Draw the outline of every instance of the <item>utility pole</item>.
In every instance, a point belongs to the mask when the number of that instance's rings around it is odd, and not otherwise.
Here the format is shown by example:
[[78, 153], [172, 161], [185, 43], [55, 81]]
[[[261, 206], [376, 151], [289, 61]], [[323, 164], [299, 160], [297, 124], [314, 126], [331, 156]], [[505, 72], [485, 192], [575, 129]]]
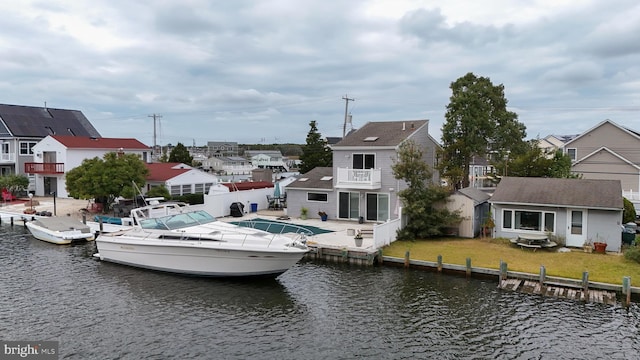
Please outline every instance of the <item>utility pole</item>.
[[348, 95], [346, 95], [341, 99], [345, 100], [345, 115], [343, 129], [343, 139], [346, 135], [346, 128], [348, 113], [348, 105], [349, 101], [355, 101], [355, 99], [353, 98], [348, 98]]
[[154, 113], [154, 114], [147, 116], [153, 118], [153, 152], [152, 157], [156, 157], [156, 150], [157, 146], [156, 141], [156, 119], [162, 118], [162, 116]]

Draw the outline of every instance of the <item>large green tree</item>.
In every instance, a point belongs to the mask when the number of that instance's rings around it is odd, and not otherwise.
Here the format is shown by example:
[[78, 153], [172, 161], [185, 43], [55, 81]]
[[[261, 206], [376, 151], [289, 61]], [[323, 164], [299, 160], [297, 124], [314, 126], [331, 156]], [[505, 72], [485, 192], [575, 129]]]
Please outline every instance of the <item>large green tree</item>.
[[130, 198], [137, 194], [134, 185], [141, 187], [145, 184], [148, 170], [144, 162], [135, 154], [118, 154], [112, 152], [104, 155], [103, 160], [97, 157], [83, 160], [82, 164], [66, 173], [66, 187], [70, 197], [81, 199], [89, 199], [94, 198], [98, 201], [105, 203], [104, 209], [108, 209], [114, 199], [119, 196]]
[[177, 143], [177, 144], [171, 151], [169, 155], [169, 162], [176, 163], [183, 163], [191, 166], [194, 158], [190, 154], [187, 148], [181, 143]]
[[458, 225], [461, 220], [459, 213], [444, 208], [449, 196], [448, 190], [439, 184], [434, 184], [432, 180], [433, 173], [431, 169], [423, 159], [423, 152], [412, 140], [401, 143], [398, 153], [398, 158], [391, 167], [396, 179], [404, 180], [408, 187], [398, 192], [403, 204], [403, 213], [409, 218], [406, 226], [399, 230], [397, 236], [401, 240], [425, 239], [431, 237], [443, 235], [446, 229]]
[[546, 152], [538, 146], [539, 139], [526, 141], [526, 152], [515, 156], [509, 156], [503, 161], [495, 161], [494, 164], [498, 176], [499, 175], [525, 177], [571, 178], [577, 178], [579, 176], [571, 172], [571, 159], [559, 149], [552, 154]]
[[524, 152], [526, 148], [524, 139], [526, 135], [526, 127], [521, 123], [517, 121], [517, 114], [507, 110], [507, 101], [504, 95], [504, 88], [502, 84], [494, 85], [488, 77], [478, 77], [472, 73], [469, 73], [450, 84], [452, 92], [445, 116], [445, 122], [442, 128], [442, 148], [438, 167], [443, 177], [447, 178], [456, 189], [469, 186], [469, 166], [473, 156], [489, 157], [497, 162], [501, 161], [509, 155], [518, 155]]
[[306, 138], [306, 145], [303, 146], [303, 151], [300, 157], [301, 162], [300, 171], [301, 173], [305, 173], [316, 167], [332, 167], [332, 151], [328, 146], [326, 140], [322, 139], [321, 135], [318, 131], [315, 119], [309, 123], [310, 127], [310, 130]]

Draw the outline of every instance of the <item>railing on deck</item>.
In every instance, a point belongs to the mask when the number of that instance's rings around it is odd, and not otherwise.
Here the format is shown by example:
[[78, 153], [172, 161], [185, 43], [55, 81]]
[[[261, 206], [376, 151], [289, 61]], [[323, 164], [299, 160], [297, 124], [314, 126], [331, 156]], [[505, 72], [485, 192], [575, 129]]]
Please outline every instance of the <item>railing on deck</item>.
[[41, 163], [29, 162], [24, 164], [24, 172], [28, 174], [64, 174], [64, 163]]

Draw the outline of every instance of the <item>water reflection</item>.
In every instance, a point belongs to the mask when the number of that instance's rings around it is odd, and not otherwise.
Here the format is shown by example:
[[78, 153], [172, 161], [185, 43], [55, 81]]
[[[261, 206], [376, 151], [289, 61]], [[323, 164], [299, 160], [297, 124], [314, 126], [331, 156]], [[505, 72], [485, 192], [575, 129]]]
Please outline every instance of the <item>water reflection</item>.
[[617, 306], [579, 303], [498, 290], [495, 282], [387, 267], [359, 267], [322, 263], [302, 262], [276, 279], [230, 280], [184, 277], [98, 261], [92, 257], [96, 247], [93, 243], [71, 246], [59, 246], [35, 240], [20, 228], [8, 229], [0, 227], [0, 271], [4, 275], [0, 285], [0, 330], [2, 339], [60, 340], [62, 358], [74, 359], [169, 358], [192, 359], [234, 358], [287, 359], [351, 359], [357, 357], [381, 359], [437, 358], [442, 359], [574, 359], [638, 359], [640, 311], [635, 303], [628, 309]]

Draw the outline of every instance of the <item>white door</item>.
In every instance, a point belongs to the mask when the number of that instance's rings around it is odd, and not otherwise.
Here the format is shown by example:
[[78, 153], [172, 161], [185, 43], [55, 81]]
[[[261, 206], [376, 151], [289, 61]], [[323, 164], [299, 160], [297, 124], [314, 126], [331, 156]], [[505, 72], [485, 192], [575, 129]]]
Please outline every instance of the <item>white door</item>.
[[573, 209], [568, 209], [567, 220], [566, 246], [578, 247], [582, 247], [586, 239], [586, 233], [587, 233], [585, 217], [587, 212], [583, 210]]

